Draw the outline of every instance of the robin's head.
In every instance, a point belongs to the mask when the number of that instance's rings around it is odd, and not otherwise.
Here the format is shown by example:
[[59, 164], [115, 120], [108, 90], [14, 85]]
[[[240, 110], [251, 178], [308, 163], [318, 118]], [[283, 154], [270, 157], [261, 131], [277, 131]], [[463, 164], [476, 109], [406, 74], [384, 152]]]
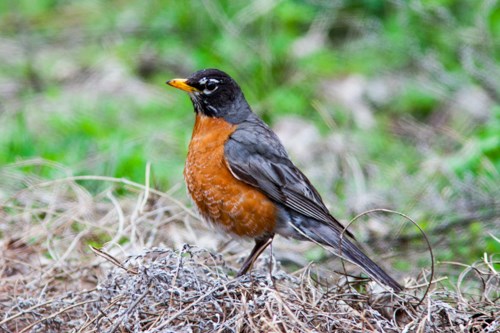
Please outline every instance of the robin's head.
[[247, 118], [251, 111], [238, 84], [227, 74], [217, 69], [205, 69], [194, 73], [185, 79], [173, 79], [166, 82], [169, 85], [188, 92], [194, 106], [195, 112], [211, 117], [223, 118], [232, 123], [239, 123]]

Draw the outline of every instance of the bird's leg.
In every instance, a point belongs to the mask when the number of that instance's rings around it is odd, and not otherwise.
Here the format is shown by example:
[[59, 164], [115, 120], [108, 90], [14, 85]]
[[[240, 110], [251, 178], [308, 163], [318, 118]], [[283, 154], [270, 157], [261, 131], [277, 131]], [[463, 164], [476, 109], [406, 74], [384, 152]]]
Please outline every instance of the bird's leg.
[[274, 235], [269, 236], [271, 237], [265, 238], [255, 239], [255, 245], [250, 254], [245, 261], [240, 269], [237, 274], [237, 278], [247, 273], [248, 271], [252, 266], [255, 261], [267, 247], [268, 246], [272, 243]]

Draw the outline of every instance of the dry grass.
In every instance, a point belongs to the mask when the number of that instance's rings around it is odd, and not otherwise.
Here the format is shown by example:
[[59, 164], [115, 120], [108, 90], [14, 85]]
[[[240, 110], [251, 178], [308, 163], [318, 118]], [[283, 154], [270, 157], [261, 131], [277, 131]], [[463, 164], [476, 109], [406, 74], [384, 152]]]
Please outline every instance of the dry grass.
[[[316, 266], [308, 265], [293, 274], [285, 273], [278, 263], [265, 256], [258, 261], [252, 275], [237, 279], [232, 276], [245, 253], [231, 255], [230, 246], [222, 246], [223, 240], [208, 230], [193, 217], [192, 213], [171, 196], [125, 180], [97, 177], [68, 177], [54, 181], [48, 181], [24, 174], [18, 165], [2, 169], [0, 176], [8, 182], [1, 188], [0, 224], [2, 255], [0, 263], [0, 331], [11, 332], [335, 332], [492, 332], [500, 330], [500, 274], [494, 270], [494, 258], [486, 257], [474, 266], [465, 266], [454, 289], [446, 290], [437, 282], [422, 301], [429, 274], [424, 272], [418, 279], [408, 279], [406, 294], [394, 295], [373, 284], [364, 284], [342, 277], [334, 282]], [[81, 183], [83, 179], [110, 184], [104, 192], [91, 195]], [[88, 244], [105, 245], [101, 250], [92, 251]], [[200, 247], [218, 248], [218, 255]], [[199, 244], [195, 248], [184, 243]]]

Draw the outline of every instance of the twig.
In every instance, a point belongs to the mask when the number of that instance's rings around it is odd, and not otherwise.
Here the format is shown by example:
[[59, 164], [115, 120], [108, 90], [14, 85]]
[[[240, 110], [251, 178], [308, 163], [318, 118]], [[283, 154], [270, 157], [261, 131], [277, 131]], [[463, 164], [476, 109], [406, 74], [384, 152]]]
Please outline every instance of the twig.
[[235, 283], [239, 280], [235, 279], [237, 280], [232, 280], [211, 289], [204, 294], [200, 296], [197, 300], [192, 303], [191, 303], [183, 309], [179, 311], [171, 316], [164, 322], [153, 330], [152, 332], [158, 332], [163, 328], [167, 326], [170, 323], [176, 318], [184, 313], [194, 306], [201, 302], [202, 300], [208, 296], [221, 288], [222, 288], [233, 283]]
[[408, 220], [416, 226], [422, 235], [426, 243], [428, 248], [431, 261], [431, 270], [429, 282], [426, 289], [424, 294], [420, 300], [416, 307], [420, 306], [427, 296], [429, 292], [432, 285], [432, 281], [434, 280], [435, 270], [435, 260], [431, 244], [426, 234], [420, 226], [411, 218], [405, 214], [395, 211], [387, 209], [380, 208], [378, 209], [374, 209], [366, 211], [356, 216], [347, 224], [342, 232], [339, 242], [341, 242], [344, 234], [347, 230], [350, 225], [359, 218], [365, 215], [375, 212], [383, 212], [387, 213], [394, 214], [401, 216]]
[[7, 323], [12, 320], [22, 315], [30, 312], [36, 309], [41, 307], [52, 303], [56, 301], [56, 299], [53, 299], [46, 302], [35, 305], [25, 310], [19, 312], [1, 321], [0, 322], [0, 326]]
[[103, 251], [92, 246], [89, 246], [92, 251], [93, 252], [97, 255], [105, 259], [110, 262], [114, 265], [128, 272], [129, 273], [136, 275], [138, 274], [138, 271], [136, 270], [125, 267], [121, 262], [109, 254]]
[[88, 301], [84, 301], [74, 304], [62, 309], [59, 311], [41, 319], [29, 325], [23, 329], [18, 333], [21, 333], [26, 332], [34, 326], [47, 320], [54, 318], [63, 313], [73, 308], [78, 307], [82, 305], [90, 303], [97, 302], [97, 300], [86, 300]]
[[142, 295], [135, 300], [127, 310], [123, 313], [119, 319], [111, 328], [108, 332], [109, 333], [113, 333], [121, 324], [123, 320], [125, 315], [129, 314], [132, 310], [136, 308], [137, 306], [144, 298], [149, 292], [151, 285], [152, 280], [150, 279], [147, 283], [147, 288]]

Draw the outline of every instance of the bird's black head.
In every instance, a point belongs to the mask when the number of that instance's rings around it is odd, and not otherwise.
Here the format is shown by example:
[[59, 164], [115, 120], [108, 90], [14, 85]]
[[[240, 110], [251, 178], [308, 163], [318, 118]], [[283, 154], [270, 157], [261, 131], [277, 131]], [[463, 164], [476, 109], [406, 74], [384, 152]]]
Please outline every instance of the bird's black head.
[[238, 84], [227, 74], [217, 69], [205, 69], [192, 74], [186, 79], [175, 79], [167, 81], [167, 84], [174, 87], [188, 92], [194, 106], [195, 112], [211, 117], [223, 118], [227, 121], [236, 124], [245, 120], [251, 112], [251, 110]]

